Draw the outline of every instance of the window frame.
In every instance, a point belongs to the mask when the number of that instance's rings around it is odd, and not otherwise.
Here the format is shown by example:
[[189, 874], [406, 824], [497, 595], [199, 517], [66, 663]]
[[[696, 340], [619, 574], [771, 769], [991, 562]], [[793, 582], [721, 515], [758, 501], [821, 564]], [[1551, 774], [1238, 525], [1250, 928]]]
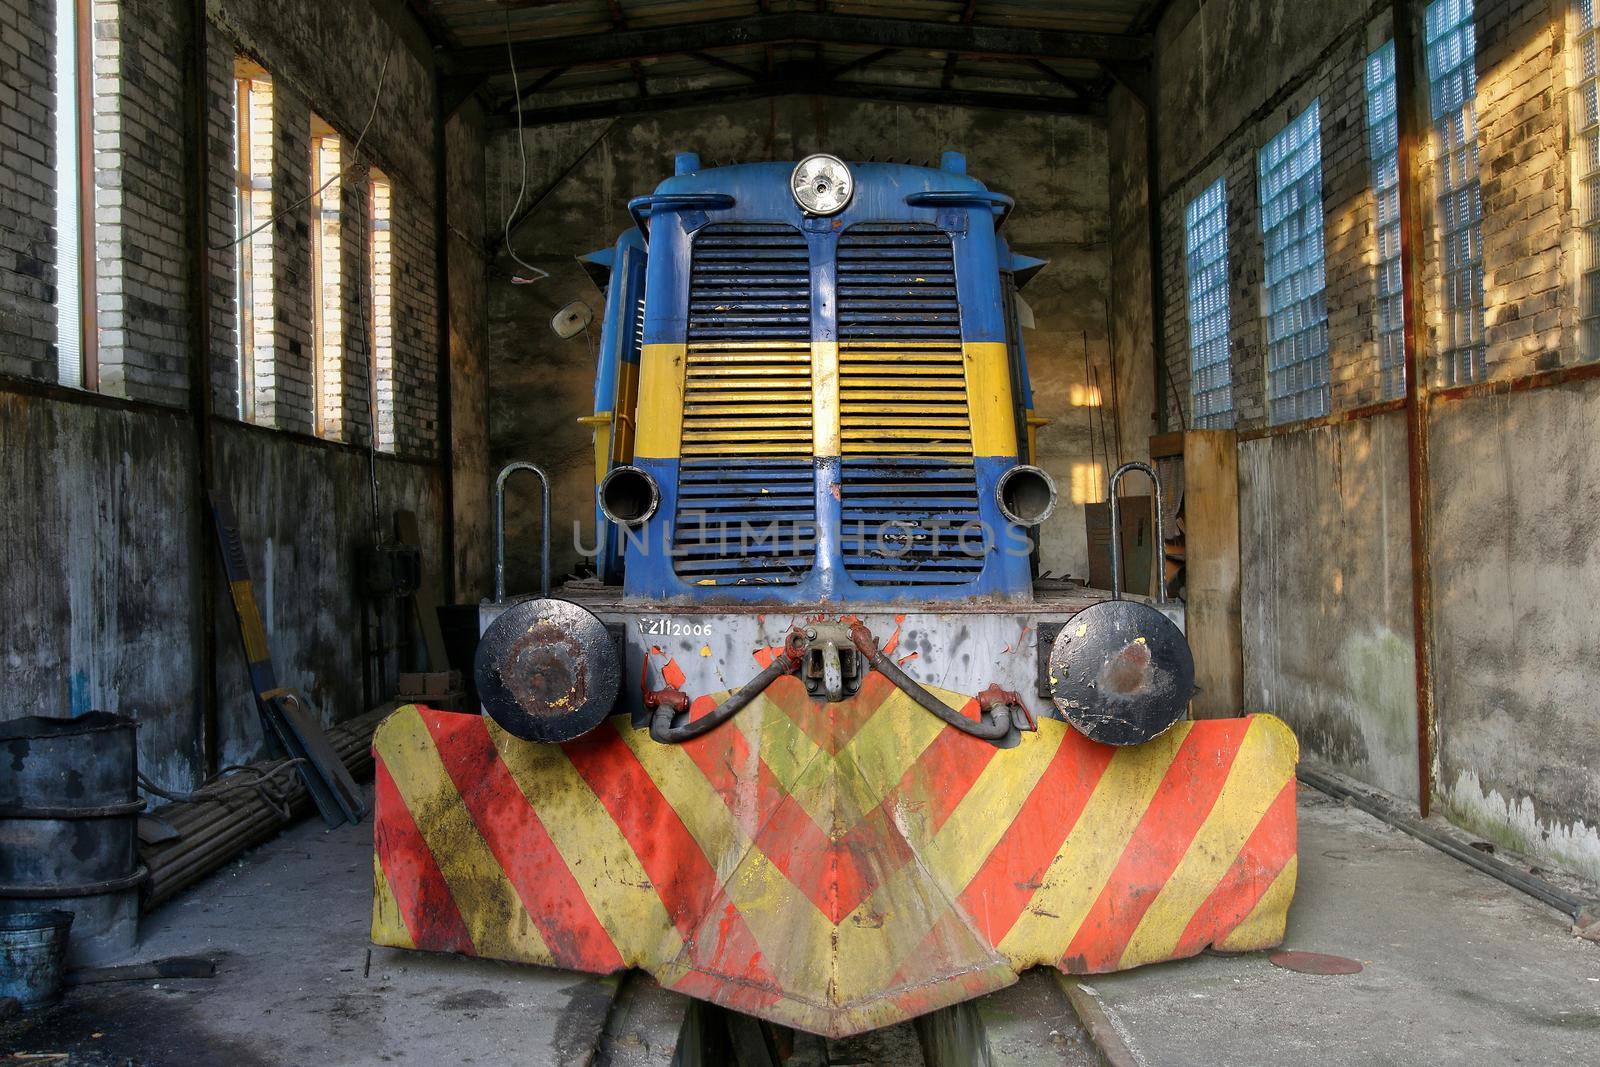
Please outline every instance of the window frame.
[[[1569, 113], [1571, 144], [1573, 221], [1577, 234], [1576, 269], [1572, 296], [1577, 312], [1577, 337], [1578, 359], [1587, 362], [1600, 359], [1600, 19], [1595, 11], [1593, 0], [1573, 0], [1571, 7], [1571, 101]], [[1585, 25], [1584, 10], [1587, 6], [1589, 23]]]
[[[56, 234], [55, 261], [57, 272], [54, 305], [57, 310], [55, 378], [58, 384], [95, 392], [100, 388], [98, 321], [98, 298], [95, 154], [94, 27], [92, 0], [54, 0], [56, 35], [52, 74], [62, 74], [63, 22], [71, 20], [73, 111], [71, 127], [76, 211], [70, 233], [77, 246], [76, 265], [71, 285], [63, 285], [61, 243], [69, 230], [60, 224], [65, 220], [59, 195], [68, 184], [60, 170], [68, 163], [61, 151], [67, 126], [62, 123], [62, 95], [58, 84], [55, 101], [57, 129], [54, 141], [57, 150], [55, 186], [59, 201], [53, 221]], [[78, 364], [71, 375], [64, 370], [60, 314], [64, 294], [76, 305], [78, 328]]]
[[[310, 117], [310, 195], [307, 202], [310, 226], [313, 411], [313, 425], [316, 436], [336, 439], [342, 436], [343, 412], [344, 308], [343, 253], [345, 230], [342, 206], [344, 139], [332, 126], [313, 112]], [[324, 152], [334, 151], [334, 173], [328, 177]], [[329, 322], [328, 307], [331, 302], [336, 310], [334, 321]], [[330, 374], [329, 358], [336, 364], [336, 370]], [[330, 222], [334, 230], [330, 240], [328, 229]], [[336, 373], [336, 382], [327, 380]]]
[[[1435, 229], [1439, 243], [1438, 264], [1440, 331], [1436, 377], [1444, 387], [1485, 380], [1487, 373], [1487, 341], [1485, 329], [1485, 279], [1482, 242], [1483, 205], [1478, 139], [1475, 0], [1433, 0], [1424, 12], [1424, 39], [1434, 172]], [[1436, 69], [1436, 56], [1450, 47], [1450, 38], [1460, 34], [1472, 45], [1449, 66]], [[1460, 106], [1445, 111], [1440, 89], [1459, 72], [1462, 76]], [[1458, 5], [1465, 17], [1457, 18], [1436, 35], [1436, 13]], [[1471, 250], [1457, 265], [1451, 266], [1463, 240]], [[1471, 287], [1470, 302], [1463, 302], [1461, 286]], [[1460, 343], [1464, 323], [1469, 343]], [[1468, 216], [1466, 223], [1459, 222], [1464, 207]]]
[[1385, 400], [1405, 397], [1407, 390], [1404, 343], [1406, 308], [1402, 280], [1401, 243], [1402, 223], [1399, 198], [1399, 141], [1395, 45], [1392, 37], [1366, 56], [1363, 78], [1370, 186], [1373, 196], [1373, 232], [1376, 257], [1374, 284], [1375, 292], [1373, 322], [1377, 346], [1380, 397]]
[[[397, 416], [395, 303], [397, 296], [393, 226], [395, 187], [393, 181], [379, 168], [371, 167], [368, 180], [368, 219], [367, 270], [370, 300], [369, 425], [372, 446], [376, 451], [391, 454], [398, 452]], [[386, 293], [380, 314], [379, 283], [381, 277], [386, 284]], [[387, 356], [387, 370], [382, 366]]]
[[[1230, 429], [1237, 421], [1232, 375], [1230, 248], [1227, 184], [1225, 176], [1219, 176], [1184, 206], [1185, 286], [1188, 306], [1191, 424], [1197, 428]], [[1222, 358], [1202, 361], [1202, 351], [1220, 341]], [[1219, 382], [1205, 389], [1197, 388], [1213, 369], [1220, 369]], [[1223, 396], [1223, 405], [1214, 409], [1201, 400], [1213, 396]], [[1208, 256], [1208, 245], [1220, 240], [1220, 254]], [[1209, 226], [1200, 239], [1201, 226]], [[1220, 322], [1220, 334], [1214, 332]]]
[[1269, 423], [1275, 426], [1331, 414], [1331, 360], [1327, 305], [1326, 219], [1322, 185], [1323, 161], [1320, 98], [1315, 98], [1257, 151], [1258, 216], [1263, 256], [1261, 294], [1265, 348], [1265, 393]]
[[[238, 392], [237, 414], [242, 421], [256, 423], [256, 375], [259, 356], [256, 326], [259, 311], [255, 297], [257, 277], [257, 242], [266, 241], [269, 270], [272, 258], [272, 226], [253, 232], [273, 215], [272, 167], [265, 176], [265, 187], [255, 169], [254, 149], [261, 132], [256, 129], [255, 108], [258, 83], [271, 84], [271, 75], [247, 57], [237, 56], [234, 62], [233, 82], [235, 227], [233, 253], [235, 278], [236, 354], [235, 382]], [[266, 136], [272, 145], [274, 120], [269, 116]], [[274, 94], [270, 114], [275, 115], [277, 101]]]

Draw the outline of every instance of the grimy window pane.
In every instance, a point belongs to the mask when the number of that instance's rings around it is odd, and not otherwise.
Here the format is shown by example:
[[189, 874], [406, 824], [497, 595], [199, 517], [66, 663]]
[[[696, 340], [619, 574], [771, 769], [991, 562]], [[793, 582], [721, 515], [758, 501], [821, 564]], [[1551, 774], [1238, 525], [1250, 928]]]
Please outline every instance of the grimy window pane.
[[56, 92], [55, 150], [56, 316], [57, 374], [61, 384], [82, 388], [84, 381], [82, 254], [84, 239], [80, 192], [80, 107], [90, 105], [79, 95], [77, 0], [56, 0], [55, 84]]
[[1370, 54], [1365, 67], [1366, 115], [1372, 186], [1376, 203], [1377, 271], [1376, 329], [1378, 341], [1381, 395], [1385, 400], [1406, 394], [1404, 342], [1404, 302], [1401, 282], [1398, 135], [1394, 44], [1391, 40]]
[[371, 379], [373, 383], [373, 431], [377, 449], [384, 452], [396, 452], [395, 383], [395, 285], [393, 239], [393, 185], [386, 176], [374, 168], [369, 188], [371, 245], [370, 262], [372, 324], [373, 329]]
[[343, 410], [344, 289], [343, 285], [342, 142], [327, 123], [314, 114], [311, 118], [311, 194], [310, 198], [312, 275], [313, 411], [315, 432], [319, 436], [334, 439], [342, 438]]
[[1576, 0], [1575, 5], [1579, 24], [1578, 47], [1579, 85], [1573, 105], [1573, 131], [1578, 187], [1577, 207], [1582, 233], [1579, 245], [1580, 293], [1580, 358], [1587, 360], [1600, 359], [1600, 26], [1596, 25], [1593, 0]]
[[1201, 428], [1232, 428], [1235, 420], [1232, 392], [1229, 336], [1230, 316], [1228, 273], [1226, 190], [1223, 178], [1219, 178], [1187, 205], [1185, 216], [1188, 304], [1190, 335], [1192, 425]]
[[1261, 149], [1257, 160], [1264, 250], [1267, 345], [1267, 392], [1270, 422], [1281, 423], [1326, 415], [1330, 409], [1330, 383], [1321, 173], [1320, 101], [1315, 101]]
[[1436, 0], [1427, 8], [1425, 38], [1437, 174], [1437, 213], [1442, 255], [1442, 304], [1440, 379], [1445, 386], [1483, 380], [1486, 352], [1483, 305], [1482, 210], [1476, 137], [1475, 35], [1472, 0]]

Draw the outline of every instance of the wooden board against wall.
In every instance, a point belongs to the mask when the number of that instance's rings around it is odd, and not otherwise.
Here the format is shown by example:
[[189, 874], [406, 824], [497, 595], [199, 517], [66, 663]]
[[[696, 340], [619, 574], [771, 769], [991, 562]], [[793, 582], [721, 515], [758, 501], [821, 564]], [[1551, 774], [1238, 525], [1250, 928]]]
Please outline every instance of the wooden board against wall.
[[1240, 555], [1237, 436], [1233, 431], [1195, 430], [1183, 433], [1184, 516], [1186, 535], [1186, 600], [1187, 636], [1195, 657], [1197, 693], [1192, 709], [1196, 718], [1226, 717], [1243, 713], [1243, 679], [1240, 604]]

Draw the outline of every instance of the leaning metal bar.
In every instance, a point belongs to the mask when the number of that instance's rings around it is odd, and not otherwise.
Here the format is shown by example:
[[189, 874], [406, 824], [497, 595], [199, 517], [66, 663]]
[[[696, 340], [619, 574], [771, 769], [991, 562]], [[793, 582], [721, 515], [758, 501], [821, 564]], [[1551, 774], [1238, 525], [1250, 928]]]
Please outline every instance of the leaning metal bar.
[[546, 473], [537, 465], [523, 461], [514, 461], [504, 467], [496, 478], [494, 505], [494, 531], [495, 545], [494, 566], [496, 603], [505, 601], [505, 535], [504, 530], [505, 486], [509, 476], [518, 471], [528, 471], [538, 476], [542, 487], [541, 528], [542, 541], [541, 552], [541, 596], [549, 597], [551, 585], [551, 540], [550, 521], [551, 507], [550, 484]]
[[[1109, 482], [1110, 526], [1110, 554], [1112, 573], [1112, 599], [1122, 599], [1121, 519], [1117, 492], [1120, 479], [1132, 470], [1140, 470], [1148, 476], [1154, 488], [1154, 518], [1156, 551], [1161, 554], [1158, 559], [1164, 563], [1165, 542], [1164, 527], [1164, 500], [1162, 487], [1155, 470], [1145, 463], [1134, 461], [1123, 464], [1112, 475]], [[1165, 604], [1167, 600], [1164, 567], [1157, 565], [1156, 602]]]
[[914, 701], [949, 725], [969, 735], [995, 742], [1007, 736], [1012, 728], [1012, 717], [1002, 704], [982, 708], [982, 720], [974, 721], [936, 697], [900, 668], [895, 661], [881, 651], [869, 629], [858, 620], [851, 625], [852, 642], [873, 668], [883, 675]]

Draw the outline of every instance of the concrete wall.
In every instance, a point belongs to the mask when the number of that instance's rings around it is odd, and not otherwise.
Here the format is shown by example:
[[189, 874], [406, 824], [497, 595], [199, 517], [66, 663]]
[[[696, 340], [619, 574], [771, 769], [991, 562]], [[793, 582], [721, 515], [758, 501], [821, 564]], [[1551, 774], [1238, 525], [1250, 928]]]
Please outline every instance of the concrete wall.
[[1537, 391], [1440, 402], [1429, 436], [1433, 481], [1433, 568], [1440, 797], [1453, 817], [1495, 841], [1541, 855], [1600, 879], [1600, 663], [1596, 659], [1596, 592], [1600, 585], [1600, 382], [1586, 382]]
[[[1104, 122], [1094, 119], [795, 98], [528, 130], [528, 200], [538, 206], [513, 236], [517, 253], [552, 276], [533, 285], [511, 285], [509, 260], [501, 252], [490, 294], [491, 452], [495, 463], [525, 457], [549, 468], [555, 485], [557, 574], [576, 563], [571, 524], [591, 525], [593, 468], [591, 432], [572, 420], [591, 409], [596, 331], [562, 343], [546, 325], [556, 310], [574, 298], [599, 306], [600, 297], [573, 258], [611, 243], [631, 222], [624, 207], [629, 197], [646, 193], [670, 173], [673, 152], [694, 149], [706, 163], [795, 158], [821, 150], [852, 158], [935, 160], [946, 146], [967, 152], [970, 174], [1017, 198], [1018, 207], [1006, 230], [1015, 250], [1052, 261], [1024, 293], [1039, 326], [1026, 337], [1037, 410], [1056, 421], [1038, 436], [1042, 460], [1061, 486], [1064, 503], [1044, 532], [1043, 566], [1058, 573], [1088, 573], [1081, 503], [1091, 495], [1087, 409], [1072, 402], [1085, 396], [1084, 345], [1109, 395], [1105, 296], [1109, 277], [1107, 151]], [[513, 207], [522, 181], [514, 134], [499, 134], [489, 140], [488, 227], [493, 234]], [[523, 487], [512, 494], [510, 586], [515, 590], [533, 587], [531, 492]]]
[[1239, 485], [1242, 628], [1245, 652], [1245, 707], [1273, 711], [1291, 724], [1308, 753], [1403, 798], [1417, 796], [1418, 767], [1405, 421], [1401, 413], [1244, 442], [1239, 447]]
[[[232, 606], [220, 589], [213, 605], [200, 604], [201, 574], [216, 552], [210, 527], [201, 517], [196, 467], [199, 436], [189, 401], [193, 361], [188, 259], [169, 264], [172, 242], [187, 232], [183, 179], [192, 145], [183, 126], [182, 77], [189, 5], [173, 0], [142, 0], [97, 12], [97, 184], [113, 211], [101, 214], [101, 260], [125, 268], [101, 273], [144, 289], [112, 293], [100, 335], [111, 366], [101, 396], [54, 386], [54, 364], [20, 339], [54, 334], [54, 308], [12, 299], [16, 269], [43, 280], [1, 239], [0, 303], [0, 478], [9, 506], [0, 521], [0, 661], [7, 675], [0, 716], [75, 714], [102, 707], [139, 718], [141, 762], [155, 779], [183, 788], [201, 773], [198, 734], [205, 672], [215, 671], [222, 763], [251, 759], [265, 748], [243, 666]], [[477, 232], [483, 213], [482, 127], [470, 111], [450, 125], [444, 192], [455, 206], [450, 306], [453, 414], [460, 431], [452, 474], [464, 490], [455, 518], [475, 550], [457, 558], [442, 541], [447, 506], [438, 440], [434, 143], [432, 58], [388, 7], [371, 4], [213, 2], [206, 133], [213, 159], [212, 265], [231, 267], [231, 63], [234, 48], [245, 49], [272, 72], [281, 112], [279, 146], [297, 150], [311, 109], [353, 137], [381, 99], [348, 185], [365, 184], [365, 164], [380, 163], [408, 202], [399, 217], [397, 296], [406, 317], [397, 371], [401, 456], [376, 456], [380, 522], [387, 533], [397, 508], [417, 513], [428, 580], [441, 598], [452, 578], [470, 598], [487, 589], [483, 332], [486, 275]], [[349, 443], [310, 437], [309, 389], [278, 396], [302, 405], [270, 429], [236, 421], [230, 276], [224, 271], [214, 279], [215, 480], [232, 498], [280, 682], [311, 693], [329, 721], [351, 717], [387, 694], [366, 692], [362, 602], [356, 587], [356, 550], [372, 540], [373, 519], [364, 420], [336, 429]], [[290, 212], [270, 231], [287, 256], [303, 254], [309, 220]], [[304, 270], [279, 275], [287, 317], [310, 315]], [[39, 179], [29, 157], [0, 152], [0, 189]], [[0, 0], [7, 48], [13, 24], [51, 14], [35, 0]], [[345, 386], [366, 414], [365, 350], [352, 342]], [[48, 228], [52, 195], [28, 201], [6, 195], [4, 204]], [[200, 662], [207, 608], [215, 614], [216, 664]], [[363, 278], [346, 277], [356, 332], [362, 330]], [[25, 249], [29, 257], [54, 264], [53, 238]], [[401, 632], [398, 612], [383, 608], [385, 642]], [[284, 348], [283, 367], [304, 369], [301, 353]], [[50, 54], [29, 37], [31, 59]], [[120, 77], [128, 92], [107, 94]], [[399, 657], [386, 657], [391, 680]]]

